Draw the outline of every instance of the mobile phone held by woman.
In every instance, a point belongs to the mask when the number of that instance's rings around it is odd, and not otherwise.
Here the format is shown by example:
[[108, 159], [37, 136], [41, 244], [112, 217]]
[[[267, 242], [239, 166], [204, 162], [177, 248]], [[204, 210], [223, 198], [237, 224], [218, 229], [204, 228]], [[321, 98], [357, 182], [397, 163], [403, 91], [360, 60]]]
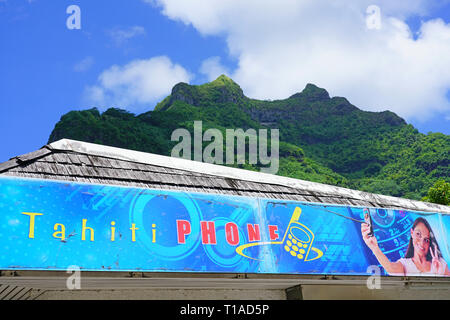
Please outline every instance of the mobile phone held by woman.
[[372, 219], [370, 213], [369, 209], [365, 208], [364, 211], [364, 217], [365, 223], [369, 225], [370, 229], [370, 233], [369, 231], [368, 235], [370, 237], [374, 236], [373, 227]]

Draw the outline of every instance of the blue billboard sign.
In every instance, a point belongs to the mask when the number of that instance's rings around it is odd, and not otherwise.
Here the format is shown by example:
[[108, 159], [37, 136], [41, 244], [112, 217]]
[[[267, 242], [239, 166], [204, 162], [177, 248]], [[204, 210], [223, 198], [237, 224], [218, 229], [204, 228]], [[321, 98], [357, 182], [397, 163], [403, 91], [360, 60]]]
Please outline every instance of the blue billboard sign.
[[367, 275], [369, 266], [379, 266], [385, 275], [409, 275], [448, 276], [450, 215], [389, 209], [356, 207], [227, 195], [162, 190], [6, 177], [0, 177], [0, 270], [66, 270], [69, 266], [78, 265], [82, 270], [105, 271], [191, 272], [305, 274]]

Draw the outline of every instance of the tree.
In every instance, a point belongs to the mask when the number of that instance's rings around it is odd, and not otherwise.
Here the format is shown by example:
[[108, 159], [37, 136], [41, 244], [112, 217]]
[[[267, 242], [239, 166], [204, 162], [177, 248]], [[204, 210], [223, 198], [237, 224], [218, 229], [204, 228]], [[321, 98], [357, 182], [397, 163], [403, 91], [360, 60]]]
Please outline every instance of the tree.
[[441, 180], [436, 181], [436, 182], [428, 191], [428, 192], [427, 196], [422, 199], [423, 200], [429, 202], [446, 205], [450, 205], [450, 183], [448, 183], [441, 179]]

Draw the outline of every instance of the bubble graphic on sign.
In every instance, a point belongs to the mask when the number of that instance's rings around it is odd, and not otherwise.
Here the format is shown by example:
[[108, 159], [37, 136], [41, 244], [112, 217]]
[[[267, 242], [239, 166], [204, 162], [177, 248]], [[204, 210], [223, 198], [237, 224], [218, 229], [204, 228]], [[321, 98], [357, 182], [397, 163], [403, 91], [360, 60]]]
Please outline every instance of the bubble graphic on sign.
[[[235, 247], [231, 246], [224, 241], [222, 241], [213, 246], [209, 245], [204, 245], [203, 247], [210, 260], [219, 265], [223, 267], [233, 267], [237, 265], [242, 261], [243, 257], [235, 254]], [[215, 223], [216, 231], [219, 237], [225, 238], [225, 225], [230, 222], [234, 222], [233, 220], [223, 217], [212, 219]], [[243, 240], [244, 235], [239, 228], [239, 238]], [[238, 210], [243, 210], [239, 208]]]
[[381, 227], [385, 228], [390, 227], [394, 224], [395, 220], [395, 214], [394, 210], [382, 209], [376, 209], [376, 213], [373, 217], [374, 222]]
[[[161, 197], [155, 193], [144, 192], [138, 195], [134, 198], [130, 207], [130, 225], [134, 222], [138, 230], [136, 234], [138, 240], [144, 247], [148, 251], [152, 254], [156, 254], [161, 258], [167, 260], [180, 260], [188, 256], [195, 251], [200, 243], [200, 231], [201, 211], [195, 200], [188, 195], [183, 193], [176, 196], [166, 196]], [[180, 210], [184, 210], [186, 215], [188, 216], [193, 226], [190, 234], [186, 238], [186, 242], [182, 244], [173, 243], [169, 244], [166, 243], [162, 244], [158, 241], [154, 242], [153, 233], [153, 223], [149, 223], [154, 218], [160, 217], [169, 214], [179, 214]], [[159, 229], [166, 230], [168, 234], [173, 233], [176, 228], [175, 224], [169, 225], [167, 224], [176, 220], [163, 218], [161, 222], [155, 224]], [[152, 201], [159, 200], [158, 206], [152, 206]]]
[[[387, 228], [392, 226], [394, 223], [396, 219], [394, 210], [388, 209], [381, 209], [365, 208], [365, 210], [369, 211], [369, 213], [375, 224], [383, 228]], [[360, 219], [364, 219], [364, 214], [363, 211], [360, 215]]]

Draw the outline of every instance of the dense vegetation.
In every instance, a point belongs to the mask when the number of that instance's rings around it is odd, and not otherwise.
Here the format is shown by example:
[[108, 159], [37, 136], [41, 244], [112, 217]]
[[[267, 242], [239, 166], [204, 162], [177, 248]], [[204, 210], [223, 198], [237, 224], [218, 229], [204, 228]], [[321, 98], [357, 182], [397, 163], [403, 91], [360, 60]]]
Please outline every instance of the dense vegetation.
[[[310, 84], [301, 92], [283, 100], [264, 101], [247, 98], [239, 86], [225, 75], [212, 82], [196, 86], [180, 83], [173, 88], [172, 93], [156, 106], [154, 110], [136, 116], [124, 110], [112, 108], [102, 113], [95, 109], [69, 112], [60, 119], [50, 136], [49, 142], [66, 138], [154, 153], [169, 155], [176, 142], [171, 142], [171, 133], [178, 128], [186, 128], [193, 134], [193, 120], [203, 120], [203, 132], [209, 128], [218, 128], [224, 135], [227, 128], [255, 129], [274, 128], [280, 129], [280, 162], [279, 175], [352, 188], [370, 192], [421, 200], [437, 181], [450, 182], [450, 136], [439, 133], [422, 134], [392, 112], [365, 112], [350, 104], [345, 98], [337, 97], [330, 98], [327, 91]], [[260, 165], [245, 164], [236, 166], [251, 170], [259, 170]]]
[[444, 205], [450, 205], [450, 183], [448, 183], [443, 180], [438, 180], [428, 191], [427, 196], [426, 196], [421, 200], [425, 201]]

